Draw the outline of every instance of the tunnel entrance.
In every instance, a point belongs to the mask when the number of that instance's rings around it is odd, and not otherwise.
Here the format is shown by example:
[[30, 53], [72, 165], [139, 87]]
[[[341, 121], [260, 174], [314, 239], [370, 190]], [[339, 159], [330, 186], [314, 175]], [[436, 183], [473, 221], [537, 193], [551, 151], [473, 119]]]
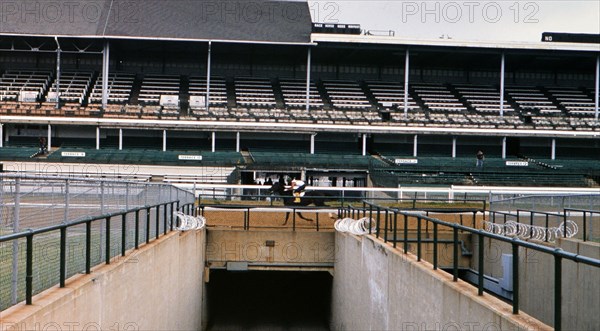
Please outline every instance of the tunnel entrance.
[[210, 276], [210, 281], [207, 285], [207, 298], [208, 320], [207, 330], [288, 329], [329, 330], [332, 281], [332, 276], [327, 272], [254, 271], [240, 272], [234, 272], [223, 270], [212, 270]]

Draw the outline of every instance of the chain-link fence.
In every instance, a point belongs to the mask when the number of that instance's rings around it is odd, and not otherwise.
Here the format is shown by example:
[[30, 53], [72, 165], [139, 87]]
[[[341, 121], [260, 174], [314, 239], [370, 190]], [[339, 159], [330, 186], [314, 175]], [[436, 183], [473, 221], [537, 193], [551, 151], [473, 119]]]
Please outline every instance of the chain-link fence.
[[600, 194], [572, 195], [534, 195], [490, 194], [490, 212], [497, 212], [491, 216], [492, 221], [503, 224], [509, 221], [524, 223], [543, 228], [555, 228], [559, 227], [568, 220], [574, 222], [577, 227], [577, 233], [573, 238], [585, 240], [600, 241]]
[[[85, 218], [99, 218], [104, 215], [113, 215], [90, 223], [89, 235], [85, 223], [65, 228], [64, 253], [61, 253], [61, 230], [49, 231], [32, 236], [32, 293], [36, 294], [59, 283], [61, 272], [65, 273], [66, 278], [85, 271], [88, 258], [93, 266], [118, 255], [140, 243], [167, 232], [176, 205], [170, 203], [176, 201], [181, 206], [195, 202], [193, 194], [165, 184], [49, 177], [0, 175], [0, 237], [30, 231], [38, 231], [46, 228], [79, 221]], [[26, 295], [27, 242], [26, 237], [0, 242], [0, 311], [23, 300]], [[65, 266], [61, 271], [61, 254], [65, 254]]]

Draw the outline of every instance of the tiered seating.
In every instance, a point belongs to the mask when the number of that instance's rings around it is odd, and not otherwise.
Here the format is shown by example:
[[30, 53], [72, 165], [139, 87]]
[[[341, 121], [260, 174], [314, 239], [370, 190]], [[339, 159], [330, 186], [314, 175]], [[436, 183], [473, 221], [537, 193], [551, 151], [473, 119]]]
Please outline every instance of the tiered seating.
[[[60, 81], [60, 100], [72, 103], [82, 104], [86, 98], [88, 90], [92, 81], [92, 72], [66, 72], [61, 74]], [[47, 101], [53, 102], [56, 101], [57, 81], [55, 78], [54, 82], [48, 92], [46, 97]]]
[[[306, 81], [297, 79], [281, 79], [280, 83], [283, 95], [285, 105], [288, 107], [306, 107]], [[310, 86], [309, 107], [314, 108], [320, 108], [324, 106], [321, 96], [314, 82], [310, 82]]]
[[36, 94], [36, 100], [39, 100], [45, 93], [51, 81], [51, 73], [47, 72], [27, 70], [8, 70], [0, 78], [0, 101], [6, 100], [19, 101], [24, 101], [19, 99], [21, 92], [31, 92]]
[[413, 85], [413, 89], [422, 100], [425, 105], [433, 112], [448, 112], [452, 113], [464, 111], [467, 109], [452, 93], [446, 86], [435, 84], [417, 84]]
[[159, 103], [161, 95], [168, 95], [179, 96], [180, 86], [180, 77], [173, 75], [146, 75], [143, 80], [140, 92], [138, 99], [141, 103], [149, 105], [154, 105]]
[[[492, 86], [484, 85], [457, 85], [455, 87], [462, 97], [464, 97], [467, 101], [477, 112], [492, 115], [500, 113], [500, 94], [499, 90]], [[505, 113], [513, 113], [514, 110], [507, 100], [504, 100], [503, 111]]]
[[361, 87], [356, 81], [336, 80], [330, 80], [328, 81], [323, 81], [325, 88], [334, 108], [347, 109], [368, 109], [372, 107]]
[[539, 88], [533, 87], [507, 87], [506, 91], [511, 98], [515, 101], [522, 110], [532, 109], [535, 110], [539, 110], [540, 114], [544, 115], [561, 114], [561, 110], [556, 107], [544, 94]]
[[[218, 77], [211, 77], [210, 88], [209, 107], [216, 106], [227, 106], [227, 93], [226, 82], [224, 78]], [[191, 76], [189, 79], [189, 92], [190, 96], [199, 96], [206, 97], [206, 90], [207, 88], [206, 77]], [[204, 106], [197, 107], [197, 106], [190, 104], [190, 107], [193, 111], [197, 109], [203, 109]]]
[[[108, 103], [127, 103], [130, 98], [135, 77], [135, 74], [121, 73], [110, 73], [108, 77]], [[89, 103], [94, 104], [98, 104], [102, 102], [102, 87], [103, 77], [101, 74], [97, 79], [92, 90], [89, 100]]]
[[[378, 104], [382, 105], [385, 103], [390, 103], [395, 106], [399, 109], [404, 109], [404, 87], [403, 83], [395, 82], [371, 81], [366, 81], [367, 85], [378, 103]], [[419, 109], [419, 107], [409, 94], [408, 99], [408, 110], [414, 110]]]
[[272, 84], [270, 79], [254, 78], [235, 78], [235, 86], [236, 100], [238, 105], [248, 107], [274, 107], [276, 104], [275, 97]]
[[595, 116], [595, 104], [594, 100], [581, 90], [576, 88], [556, 87], [548, 90], [567, 111], [569, 115], [582, 116]]

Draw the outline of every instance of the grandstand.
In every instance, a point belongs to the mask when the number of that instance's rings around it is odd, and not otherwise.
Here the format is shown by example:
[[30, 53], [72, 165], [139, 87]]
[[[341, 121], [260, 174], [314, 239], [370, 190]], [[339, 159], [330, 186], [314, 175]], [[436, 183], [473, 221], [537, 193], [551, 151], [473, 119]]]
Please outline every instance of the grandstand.
[[[427, 41], [353, 34], [312, 32], [309, 6], [302, 1], [277, 3], [283, 8], [293, 8], [298, 15], [291, 20], [282, 15], [230, 24], [202, 12], [203, 6], [189, 0], [172, 7], [166, 2], [137, 3], [136, 22], [114, 19], [115, 9], [106, 5], [99, 21], [78, 20], [47, 25], [42, 22], [25, 22], [9, 15], [0, 32], [0, 96], [1, 160], [210, 166], [236, 167], [238, 172], [279, 170], [301, 171], [306, 176], [327, 176], [328, 170], [346, 171], [349, 177], [379, 176], [395, 180], [373, 180], [381, 185], [428, 184], [502, 185], [518, 182], [524, 185], [598, 186], [600, 167], [600, 123], [598, 119], [598, 88], [599, 46], [595, 44], [549, 43], [492, 43], [445, 40]], [[485, 169], [474, 169], [474, 154], [481, 148], [487, 156]], [[48, 137], [50, 155], [36, 154], [40, 137]], [[415, 163], [396, 163], [396, 159], [414, 159]], [[193, 27], [184, 23], [188, 20], [199, 23]], [[500, 72], [501, 63], [507, 63], [505, 72]]]

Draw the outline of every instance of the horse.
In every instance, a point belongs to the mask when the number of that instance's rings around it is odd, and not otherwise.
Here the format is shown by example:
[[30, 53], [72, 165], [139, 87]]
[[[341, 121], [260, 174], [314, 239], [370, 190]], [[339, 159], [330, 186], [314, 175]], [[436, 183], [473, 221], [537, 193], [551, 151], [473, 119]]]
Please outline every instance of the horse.
[[[295, 198], [293, 194], [293, 190], [286, 190], [284, 185], [279, 182], [275, 182], [269, 190], [272, 194], [275, 193], [282, 197], [283, 202], [284, 206], [307, 206], [312, 205], [320, 207], [326, 206], [324, 198], [328, 196], [328, 195], [322, 192], [314, 191], [306, 191], [304, 196], [300, 197], [300, 202], [295, 202], [296, 196]], [[314, 220], [303, 216], [300, 212], [296, 212], [300, 218], [310, 222], [314, 222]], [[286, 212], [286, 217], [283, 225], [286, 225], [289, 218], [290, 212]]]

